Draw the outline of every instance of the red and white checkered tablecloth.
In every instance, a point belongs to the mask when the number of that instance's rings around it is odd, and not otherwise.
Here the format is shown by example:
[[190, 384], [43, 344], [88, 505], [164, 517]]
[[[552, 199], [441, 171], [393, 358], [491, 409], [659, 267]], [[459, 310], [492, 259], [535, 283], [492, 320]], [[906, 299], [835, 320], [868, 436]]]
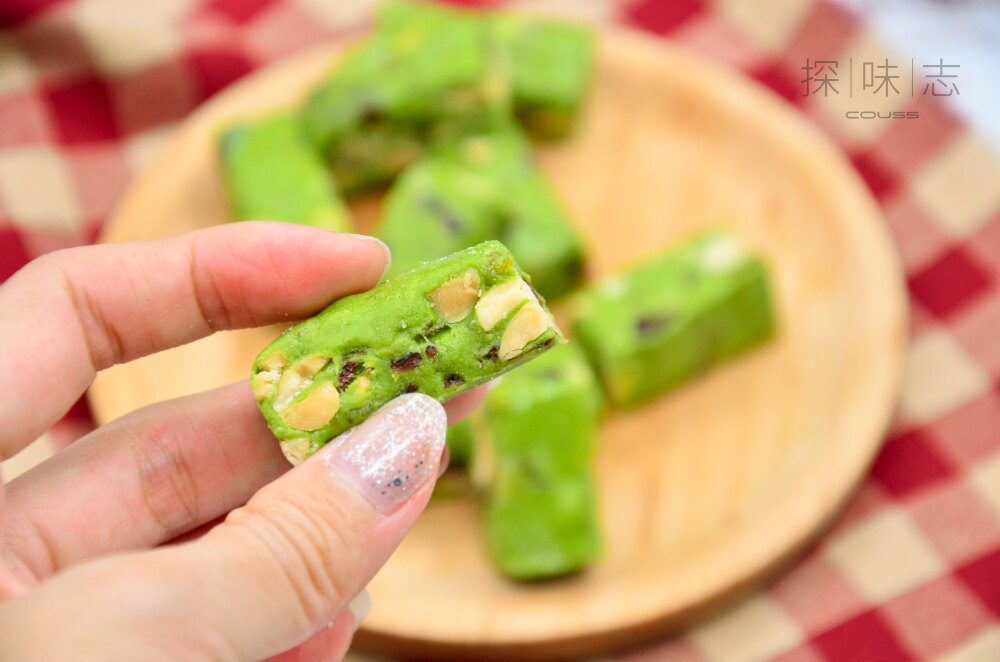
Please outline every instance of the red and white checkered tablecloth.
[[[598, 21], [623, 23], [674, 41], [739, 68], [772, 88], [819, 124], [845, 150], [881, 204], [906, 268], [912, 312], [912, 340], [897, 419], [873, 470], [837, 524], [788, 574], [744, 603], [682, 635], [625, 655], [623, 659], [697, 662], [913, 660], [1000, 661], [1000, 159], [979, 136], [954, 115], [940, 97], [913, 92], [882, 101], [878, 110], [919, 111], [919, 119], [849, 120], [848, 95], [803, 96], [803, 66], [808, 60], [875, 61], [892, 56], [854, 14], [827, 0], [533, 0], [497, 2], [467, 0], [463, 4], [514, 4], [575, 14]], [[373, 0], [176, 0], [153, 3], [134, 0], [9, 0], [0, 4], [0, 282], [32, 258], [51, 250], [94, 241], [111, 208], [170, 128], [201, 102], [242, 75], [315, 42], [357, 29], [370, 20]], [[77, 405], [67, 418], [78, 427], [89, 419], [85, 405]]]

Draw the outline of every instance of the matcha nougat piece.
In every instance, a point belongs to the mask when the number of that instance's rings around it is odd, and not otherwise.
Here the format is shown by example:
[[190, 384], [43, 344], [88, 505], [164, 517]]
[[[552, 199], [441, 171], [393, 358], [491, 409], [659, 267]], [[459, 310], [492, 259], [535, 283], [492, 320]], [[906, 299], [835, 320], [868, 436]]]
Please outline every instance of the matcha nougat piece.
[[547, 298], [557, 298], [575, 287], [581, 276], [583, 264], [582, 243], [563, 207], [548, 183], [532, 162], [530, 146], [521, 131], [512, 125], [489, 132], [473, 134], [438, 146], [432, 154], [409, 169], [390, 189], [378, 234], [393, 250], [393, 273], [486, 239], [497, 239], [508, 245], [518, 262], [532, 277], [534, 286]]
[[430, 261], [490, 239], [502, 240], [501, 230], [505, 221], [497, 205], [498, 183], [493, 179], [465, 167], [451, 159], [428, 157], [409, 168], [393, 183], [386, 196], [377, 234], [390, 248], [393, 258], [388, 277], [403, 272], [422, 262]]
[[253, 366], [251, 382], [259, 407], [289, 460], [297, 464], [339, 434], [363, 421], [372, 413], [399, 394], [418, 391], [444, 401], [528, 361], [564, 340], [546, 308], [502, 243], [486, 242], [382, 281], [371, 290], [338, 300], [314, 317], [289, 329], [261, 352]]
[[582, 241], [563, 206], [546, 180], [534, 167], [528, 159], [513, 163], [514, 168], [506, 194], [508, 201], [505, 212], [508, 221], [501, 238], [532, 276], [537, 289], [545, 296], [553, 300], [567, 294], [577, 287], [583, 274], [584, 252]]
[[515, 14], [501, 14], [494, 21], [494, 30], [507, 55], [511, 73], [512, 99], [517, 117], [534, 136], [541, 139], [556, 139], [564, 137], [571, 128], [590, 83], [594, 48], [594, 38], [591, 28], [580, 23]]
[[473, 474], [479, 482], [487, 481], [485, 519], [488, 543], [493, 557], [504, 573], [517, 579], [538, 579], [565, 574], [582, 568], [600, 556], [602, 546], [597, 514], [593, 469], [593, 455], [602, 403], [600, 388], [579, 346], [572, 343], [556, 348], [523, 369], [507, 376], [488, 394], [482, 408], [474, 415], [475, 443]]
[[311, 225], [337, 231], [349, 231], [348, 213], [323, 162], [306, 139], [296, 116], [291, 113], [282, 113], [255, 120], [233, 124], [222, 131], [218, 142], [226, 186], [229, 192], [234, 220], [272, 220]]
[[331, 74], [311, 95], [303, 110], [303, 120], [310, 137], [329, 162], [338, 182], [346, 193], [356, 193], [388, 182], [423, 153], [425, 145], [505, 120], [511, 115], [509, 80], [505, 58], [486, 21], [475, 15], [438, 6], [426, 6], [397, 0], [382, 4], [374, 35], [348, 53]]
[[679, 384], [707, 368], [768, 338], [773, 332], [774, 320], [766, 268], [762, 260], [750, 254], [737, 238], [719, 231], [703, 233], [578, 295], [574, 302], [573, 332], [587, 352], [602, 381], [607, 398], [616, 405], [632, 405]]

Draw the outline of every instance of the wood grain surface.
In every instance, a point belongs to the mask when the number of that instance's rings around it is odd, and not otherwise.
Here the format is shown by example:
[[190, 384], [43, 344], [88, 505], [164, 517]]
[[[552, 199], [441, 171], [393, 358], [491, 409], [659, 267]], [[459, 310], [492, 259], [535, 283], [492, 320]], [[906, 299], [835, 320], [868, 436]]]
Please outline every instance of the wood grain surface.
[[[634, 33], [603, 31], [593, 89], [577, 133], [570, 142], [540, 149], [539, 161], [570, 209], [590, 250], [589, 278], [610, 273], [705, 225], [728, 225], [771, 261], [780, 325], [778, 339], [644, 408], [606, 418], [596, 469], [607, 552], [600, 564], [574, 577], [528, 586], [503, 579], [486, 558], [473, 499], [440, 495], [370, 587], [375, 605], [358, 640], [372, 650], [416, 656], [521, 659], [578, 655], [638, 641], [686, 623], [744, 591], [785, 563], [836, 514], [878, 450], [895, 402], [906, 338], [906, 310], [899, 265], [877, 207], [848, 163], [822, 135], [779, 99], [740, 75]], [[343, 48], [334, 44], [295, 57], [245, 79], [205, 105], [180, 127], [150, 168], [136, 181], [106, 228], [105, 241], [117, 242], [174, 234], [226, 221], [227, 211], [214, 149], [214, 133], [225, 120], [295, 103]], [[255, 354], [279, 331], [273, 328], [226, 333], [102, 372], [89, 393], [101, 423], [147, 404], [246, 378]], [[353, 206], [361, 228], [371, 229], [379, 203], [371, 198]]]

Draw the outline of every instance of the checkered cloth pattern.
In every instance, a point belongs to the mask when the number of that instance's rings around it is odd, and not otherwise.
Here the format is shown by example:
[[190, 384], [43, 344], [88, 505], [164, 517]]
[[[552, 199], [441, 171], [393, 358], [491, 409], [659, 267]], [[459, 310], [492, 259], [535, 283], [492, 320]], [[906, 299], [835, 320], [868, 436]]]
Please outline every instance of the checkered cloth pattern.
[[[737, 67], [776, 91], [822, 127], [847, 154], [880, 203], [899, 249], [908, 279], [912, 317], [912, 339], [897, 418], [876, 464], [836, 526], [784, 577], [740, 605], [686, 633], [626, 655], [621, 659], [695, 662], [919, 660], [983, 662], [1000, 657], [1000, 158], [937, 97], [915, 93], [884, 99], [876, 110], [917, 111], [920, 119], [848, 120], [849, 96], [802, 95], [805, 60], [876, 61], [890, 55], [854, 13], [825, 0], [541, 0], [490, 2], [466, 0], [465, 5], [515, 4], [630, 25]], [[248, 72], [313, 43], [363, 28], [371, 19], [374, 0], [176, 0], [152, 3], [129, 0], [14, 0], [0, 7], [0, 282], [40, 253], [94, 241], [115, 202], [173, 125], [205, 99]], [[70, 423], [87, 422], [86, 405], [78, 405], [68, 417]]]

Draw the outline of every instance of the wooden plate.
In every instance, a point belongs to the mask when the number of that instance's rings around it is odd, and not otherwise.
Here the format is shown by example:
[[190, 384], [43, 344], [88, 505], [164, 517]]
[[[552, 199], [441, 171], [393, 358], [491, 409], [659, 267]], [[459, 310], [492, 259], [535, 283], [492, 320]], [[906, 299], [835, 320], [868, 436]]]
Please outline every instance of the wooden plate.
[[[771, 260], [781, 329], [777, 340], [639, 411], [607, 418], [597, 468], [607, 552], [602, 562], [577, 577], [525, 586], [501, 578], [484, 555], [475, 505], [468, 499], [437, 499], [371, 586], [375, 604], [359, 640], [370, 648], [409, 655], [508, 659], [590, 653], [638, 640], [685, 623], [757, 582], [789, 559], [832, 518], [869, 466], [889, 420], [898, 386], [906, 333], [906, 310], [899, 265], [875, 203], [842, 155], [815, 129], [775, 96], [736, 74], [667, 45], [630, 33], [602, 32], [595, 84], [578, 133], [569, 143], [541, 149], [540, 162], [570, 208], [591, 250], [590, 276], [609, 273], [701, 226], [726, 223]], [[106, 228], [106, 241], [124, 241], [173, 234], [226, 221], [226, 209], [212, 137], [217, 126], [231, 117], [295, 103], [343, 47], [331, 45], [295, 57], [248, 78], [206, 104], [179, 129], [151, 167], [135, 183]], [[152, 402], [246, 378], [254, 356], [275, 334], [274, 328], [223, 334], [101, 373], [91, 390], [91, 402], [101, 423]], [[362, 228], [371, 228], [378, 206], [370, 200], [356, 205]]]

